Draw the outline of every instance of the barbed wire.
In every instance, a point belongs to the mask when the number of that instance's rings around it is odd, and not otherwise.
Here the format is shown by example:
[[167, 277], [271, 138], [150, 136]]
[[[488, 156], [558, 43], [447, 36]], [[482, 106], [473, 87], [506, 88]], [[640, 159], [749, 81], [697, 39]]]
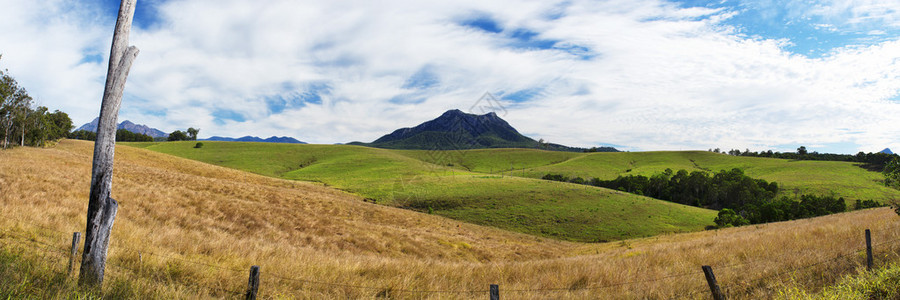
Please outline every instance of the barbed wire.
[[846, 253], [841, 254], [818, 261], [797, 267], [788, 268], [787, 270], [767, 275], [762, 276], [752, 280], [745, 281], [745, 284], [735, 285], [737, 286], [736, 290], [742, 290], [739, 294], [744, 295], [748, 294], [752, 287], [758, 285], [764, 281], [787, 274], [792, 273], [796, 274], [798, 272], [804, 270], [827, 263], [835, 261], [842, 258], [857, 254], [861, 250], [853, 250]]
[[[111, 261], [107, 261], [106, 265], [122, 271], [130, 271], [128, 272], [123, 272], [130, 277], [136, 280], [147, 280], [147, 277], [139, 277], [138, 275], [142, 271], [137, 269], [109, 260]], [[208, 285], [204, 285], [199, 283], [192, 284], [183, 282], [179, 282], [180, 285], [185, 286], [191, 286], [196, 287], [201, 289], [214, 290], [236, 295], [243, 295], [244, 292], [240, 291], [236, 291], [218, 287]], [[160, 282], [162, 281], [152, 279], [154, 277], [150, 277], [152, 281]], [[167, 283], [173, 283], [171, 282], [164, 282]]]

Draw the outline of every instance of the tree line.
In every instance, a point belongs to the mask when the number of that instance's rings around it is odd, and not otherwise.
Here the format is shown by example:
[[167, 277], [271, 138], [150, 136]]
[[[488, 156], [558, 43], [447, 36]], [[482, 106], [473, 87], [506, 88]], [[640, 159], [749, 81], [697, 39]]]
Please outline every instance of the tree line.
[[70, 130], [74, 127], [70, 118], [67, 114], [58, 110], [50, 113], [48, 108], [43, 106], [33, 107], [33, 100], [24, 87], [21, 87], [13, 77], [9, 75], [7, 70], [0, 70], [0, 139], [0, 147], [5, 149], [14, 146], [44, 146], [47, 142], [66, 137]]
[[[612, 180], [602, 180], [598, 178], [584, 179], [580, 177], [570, 178], [560, 174], [546, 174], [543, 179], [602, 187], [692, 206], [721, 210], [716, 221], [718, 227], [736, 226], [789, 220], [819, 216], [846, 211], [847, 207], [843, 198], [834, 196], [802, 195], [797, 198], [782, 197], [776, 199], [779, 189], [778, 183], [749, 177], [741, 169], [735, 168], [730, 170], [722, 170], [712, 174], [702, 171], [689, 172], [685, 170], [674, 171], [668, 168], [663, 172], [649, 177], [641, 175], [619, 176]], [[857, 201], [857, 208], [880, 206], [875, 200]]]
[[748, 148], [743, 151], [735, 149], [730, 150], [726, 152], [719, 148], [713, 149], [709, 149], [710, 152], [726, 154], [734, 156], [760, 157], [799, 160], [836, 161], [841, 161], [861, 163], [864, 167], [873, 171], [882, 171], [889, 162], [900, 157], [900, 155], [877, 152], [873, 153], [858, 152], [856, 155], [846, 154], [820, 153], [816, 151], [811, 152], [804, 146], [800, 146], [796, 152], [773, 152], [772, 150], [756, 152], [751, 152]]
[[[144, 134], [132, 132], [126, 129], [118, 129], [116, 132], [116, 142], [152, 142], [157, 140], [154, 137]], [[183, 141], [196, 140], [200, 129], [188, 128], [186, 132], [179, 130], [177, 130], [171, 133], [165, 138], [162, 140], [171, 141]], [[68, 138], [74, 139], [96, 141], [96, 132], [85, 130], [78, 130], [68, 134]]]
[[[119, 129], [116, 131], [115, 142], [153, 142], [155, 139], [151, 136], [144, 134], [132, 132], [126, 129]], [[93, 131], [83, 130], [76, 130], [78, 131], [71, 132], [68, 136], [68, 138], [73, 139], [85, 140], [92, 141], [96, 141], [97, 133]]]

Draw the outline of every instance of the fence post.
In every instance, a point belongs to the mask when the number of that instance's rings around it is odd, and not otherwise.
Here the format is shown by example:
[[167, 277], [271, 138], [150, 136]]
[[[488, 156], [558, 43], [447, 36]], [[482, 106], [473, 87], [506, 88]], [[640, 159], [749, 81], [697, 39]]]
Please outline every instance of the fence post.
[[872, 248], [871, 237], [871, 233], [869, 229], [866, 229], [865, 232], [866, 245], [867, 259], [867, 271], [871, 271], [873, 268], [873, 257]]
[[74, 232], [73, 234], [71, 247], [71, 251], [69, 263], [68, 268], [68, 275], [71, 275], [73, 273], [75, 264], [75, 259], [77, 255], [77, 251], [81, 235], [81, 233], [79, 232]]
[[725, 300], [726, 298], [724, 294], [722, 293], [712, 270], [710, 266], [704, 265], [702, 268], [711, 291], [714, 300]]
[[499, 285], [495, 284], [491, 284], [490, 287], [490, 300], [500, 300]]
[[255, 300], [257, 299], [259, 284], [259, 266], [253, 265], [250, 269], [250, 273], [248, 285], [248, 289], [246, 293], [246, 300]]

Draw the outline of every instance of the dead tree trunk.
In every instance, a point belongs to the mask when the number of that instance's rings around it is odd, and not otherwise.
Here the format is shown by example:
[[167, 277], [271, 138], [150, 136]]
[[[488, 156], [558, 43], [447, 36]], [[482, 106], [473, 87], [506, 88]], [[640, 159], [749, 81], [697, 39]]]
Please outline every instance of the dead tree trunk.
[[135, 6], [136, 0], [122, 0], [121, 2], [112, 44], [107, 78], [101, 107], [93, 160], [91, 185], [84, 248], [78, 284], [96, 287], [100, 287], [103, 279], [110, 236], [118, 205], [116, 201], [110, 197], [113, 174], [113, 166], [117, 117], [121, 102], [125, 83], [131, 66], [139, 51], [135, 46], [127, 47]]

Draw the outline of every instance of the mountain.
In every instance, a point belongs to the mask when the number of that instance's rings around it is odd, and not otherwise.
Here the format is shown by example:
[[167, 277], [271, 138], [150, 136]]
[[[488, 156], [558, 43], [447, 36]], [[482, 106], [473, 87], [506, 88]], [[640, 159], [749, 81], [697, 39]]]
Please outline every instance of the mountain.
[[[542, 143], [521, 134], [507, 122], [492, 112], [482, 115], [469, 114], [455, 109], [446, 112], [434, 120], [428, 121], [411, 128], [401, 128], [370, 143], [353, 142], [349, 144], [392, 149], [449, 150], [492, 148], [538, 148], [550, 150], [582, 152], [588, 149], [571, 147], [556, 144]], [[611, 152], [618, 151], [613, 148], [602, 147], [603, 150]]]
[[287, 136], [279, 137], [274, 136], [264, 139], [253, 136], [246, 136], [239, 138], [222, 137], [218, 136], [214, 136], [203, 140], [208, 141], [217, 141], [240, 142], [255, 142], [278, 143], [287, 143], [302, 144], [306, 144], [306, 143], [295, 139], [291, 137], [285, 137]]
[[[146, 126], [147, 125], [136, 124], [128, 120], [125, 120], [117, 125], [117, 129], [125, 129], [132, 132], [151, 136], [152, 137], [168, 137], [168, 134], [164, 132], [157, 129]], [[76, 131], [80, 130], [84, 130], [93, 132], [97, 132], [97, 127], [99, 123], [99, 116], [92, 121], [81, 126]]]
[[879, 152], [881, 153], [890, 154], [888, 155], [895, 154], [890, 150], [892, 149], [886, 148], [883, 150]]

